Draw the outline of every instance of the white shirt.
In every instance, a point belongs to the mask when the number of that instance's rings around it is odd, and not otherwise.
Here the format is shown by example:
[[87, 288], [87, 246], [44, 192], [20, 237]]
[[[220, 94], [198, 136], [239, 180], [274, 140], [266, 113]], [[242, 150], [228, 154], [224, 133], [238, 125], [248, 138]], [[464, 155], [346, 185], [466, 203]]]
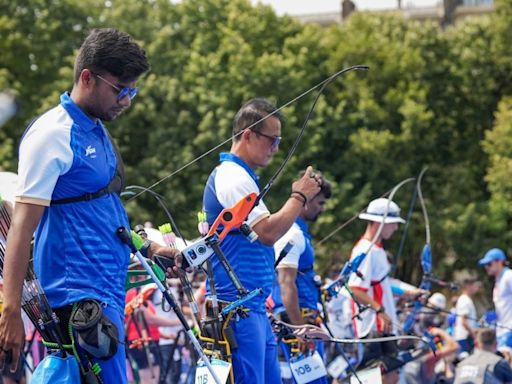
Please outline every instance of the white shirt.
[[496, 280], [493, 291], [493, 300], [497, 316], [498, 323], [503, 326], [496, 329], [497, 337], [499, 337], [508, 332], [508, 328], [512, 328], [512, 270], [505, 268], [501, 274]]
[[352, 325], [352, 301], [349, 295], [345, 288], [342, 288], [338, 295], [330, 300], [327, 305], [327, 309], [329, 321], [328, 324], [329, 328], [335, 337], [340, 338], [354, 338], [354, 331]]
[[1, 201], [7, 201], [13, 203], [15, 202], [15, 197], [18, 186], [18, 174], [11, 172], [0, 172], [0, 195]]
[[455, 327], [454, 328], [454, 338], [458, 341], [468, 339], [469, 333], [463, 325], [463, 316], [467, 316], [469, 318], [467, 320], [471, 328], [478, 328], [477, 316], [477, 312], [474, 304], [471, 298], [467, 294], [462, 294], [457, 301], [455, 309], [456, 314], [457, 314]]
[[[359, 266], [359, 270], [363, 276], [363, 280], [353, 272], [351, 275], [348, 284], [351, 287], [356, 287], [365, 290], [368, 295], [380, 305], [384, 307], [385, 312], [390, 318], [392, 322], [392, 333], [397, 335], [397, 322], [396, 307], [394, 301], [389, 276], [391, 267], [387, 259], [386, 253], [384, 249], [381, 245], [375, 244]], [[355, 331], [356, 337], [364, 337], [372, 330], [382, 331], [382, 324], [376, 324], [376, 315], [373, 309], [368, 309], [359, 315], [361, 320], [354, 318]], [[371, 242], [366, 239], [360, 239], [352, 250], [351, 259], [367, 251]], [[353, 301], [352, 309], [355, 316], [358, 311], [357, 307]]]
[[[161, 292], [158, 289], [153, 296], [153, 303], [155, 306], [156, 315], [162, 317], [172, 320], [178, 320], [176, 313], [172, 309], [169, 311], [164, 311], [162, 307], [162, 300], [165, 301]], [[175, 326], [160, 326], [159, 328], [160, 332], [167, 335], [172, 333], [176, 335], [184, 327], [180, 325]], [[167, 345], [174, 344], [175, 339], [169, 339], [160, 337], [159, 341], [159, 345]], [[175, 298], [179, 297], [178, 296], [178, 291], [176, 287], [171, 287], [171, 291]], [[166, 310], [171, 308], [167, 302], [165, 304]]]

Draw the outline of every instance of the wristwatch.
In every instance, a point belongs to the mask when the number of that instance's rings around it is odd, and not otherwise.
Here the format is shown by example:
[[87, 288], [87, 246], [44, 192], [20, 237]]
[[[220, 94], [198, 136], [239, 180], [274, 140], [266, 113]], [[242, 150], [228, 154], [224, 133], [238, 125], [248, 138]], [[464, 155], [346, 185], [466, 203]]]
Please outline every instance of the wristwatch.
[[374, 312], [376, 312], [376, 314], [384, 313], [385, 311], [383, 306], [380, 306], [380, 308]]

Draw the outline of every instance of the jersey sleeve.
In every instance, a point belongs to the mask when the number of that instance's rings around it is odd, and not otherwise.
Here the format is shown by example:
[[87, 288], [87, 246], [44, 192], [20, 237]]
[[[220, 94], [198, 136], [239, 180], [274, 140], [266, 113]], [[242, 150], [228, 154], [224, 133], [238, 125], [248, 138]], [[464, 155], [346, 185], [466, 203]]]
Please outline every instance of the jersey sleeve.
[[406, 293], [407, 292], [412, 291], [417, 288], [412, 285], [395, 278], [390, 278], [390, 282], [393, 294], [399, 295], [400, 296]]
[[49, 206], [51, 201], [53, 191], [59, 177], [64, 174], [71, 168], [73, 161], [73, 153], [70, 144], [70, 133], [71, 127], [61, 126], [57, 129], [48, 122], [43, 116], [32, 125], [24, 137], [20, 145], [19, 153], [18, 176], [18, 188], [16, 196], [16, 202], [29, 203], [38, 205]]
[[[257, 183], [243, 169], [238, 166], [227, 163], [222, 165], [217, 172], [215, 180], [215, 187], [217, 198], [223, 207], [232, 207], [245, 196], [250, 193], [259, 193], [259, 189]], [[263, 201], [260, 200], [259, 204], [253, 208], [247, 219], [247, 224], [253, 226], [266, 217], [270, 216], [270, 213]]]
[[[360, 289], [369, 290], [371, 286], [372, 276], [372, 261], [371, 263], [372, 256], [372, 252], [370, 251], [361, 263], [358, 269], [361, 274], [362, 274], [363, 278], [359, 277], [356, 273], [351, 273], [348, 284], [351, 287], [362, 288]], [[352, 252], [351, 259], [353, 259], [363, 252], [362, 246], [356, 246]]]
[[305, 242], [304, 237], [300, 230], [293, 225], [286, 234], [277, 241], [274, 246], [275, 256], [277, 260], [285, 246], [290, 242], [292, 245], [292, 247], [288, 253], [281, 261], [277, 269], [285, 267], [298, 269], [300, 255], [304, 252], [305, 248]]

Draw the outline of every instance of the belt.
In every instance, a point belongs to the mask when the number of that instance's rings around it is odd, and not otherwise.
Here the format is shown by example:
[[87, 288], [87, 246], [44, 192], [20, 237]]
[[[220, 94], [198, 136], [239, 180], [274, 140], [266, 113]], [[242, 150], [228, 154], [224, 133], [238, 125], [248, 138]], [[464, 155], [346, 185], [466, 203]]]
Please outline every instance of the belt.
[[[211, 299], [207, 298], [205, 301], [205, 309], [206, 315], [212, 317], [213, 315], [213, 304]], [[230, 305], [232, 303], [224, 300], [217, 300], [219, 313], [226, 307]], [[242, 311], [247, 312], [251, 310], [242, 306]]]
[[[205, 301], [205, 309], [206, 315], [212, 317], [213, 315], [213, 305], [212, 300], [207, 298]], [[221, 312], [222, 310], [223, 309], [230, 304], [229, 302], [221, 300], [217, 300], [218, 306], [218, 311]]]

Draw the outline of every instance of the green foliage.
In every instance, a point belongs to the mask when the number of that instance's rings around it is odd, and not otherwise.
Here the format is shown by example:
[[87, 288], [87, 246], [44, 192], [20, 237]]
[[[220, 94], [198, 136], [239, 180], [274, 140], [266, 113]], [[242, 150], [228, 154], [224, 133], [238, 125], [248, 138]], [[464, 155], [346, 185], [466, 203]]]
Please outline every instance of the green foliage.
[[488, 188], [491, 195], [489, 201], [489, 208], [490, 212], [496, 232], [502, 234], [501, 241], [507, 243], [512, 240], [510, 231], [507, 231], [512, 221], [512, 207], [509, 205], [512, 198], [512, 179], [510, 176], [512, 169], [512, 97], [505, 97], [499, 104], [493, 129], [486, 132], [485, 139], [482, 144], [484, 150], [489, 158], [489, 163], [485, 179], [488, 184]]
[[[335, 192], [326, 212], [312, 228], [318, 240], [404, 178], [417, 175], [424, 166], [430, 166], [422, 185], [431, 220], [435, 273], [448, 278], [455, 269], [471, 268], [488, 246], [498, 245], [508, 249], [512, 246], [510, 231], [512, 186], [509, 175], [512, 167], [511, 138], [512, 52], [510, 46], [512, 8], [508, 0], [497, 0], [495, 15], [465, 21], [443, 31], [436, 23], [409, 21], [396, 15], [356, 14], [345, 23], [327, 28], [300, 24], [289, 16], [279, 17], [267, 5], [252, 6], [248, 0], [185, 0], [176, 4], [167, 0], [21, 0], [14, 2], [0, 1], [0, 88], [14, 89], [22, 103], [22, 112], [0, 131], [0, 166], [15, 171], [17, 143], [28, 121], [58, 102], [59, 93], [72, 87], [74, 53], [90, 28], [114, 26], [132, 34], [147, 51], [153, 70], [139, 81], [140, 92], [127, 114], [109, 126], [124, 156], [128, 183], [145, 186], [165, 178], [154, 190], [164, 196], [187, 238], [196, 236], [195, 212], [201, 208], [203, 186], [221, 150], [229, 150], [229, 142], [181, 172], [168, 177], [174, 171], [230, 137], [231, 120], [243, 101], [261, 95], [281, 105], [341, 68], [357, 64], [369, 64], [371, 71], [350, 73], [330, 84], [321, 97], [297, 152], [265, 200], [273, 212], [282, 205], [299, 170], [311, 163], [333, 181]], [[259, 172], [264, 184], [280, 164], [303, 123], [315, 95], [311, 94], [284, 109], [286, 119], [281, 149], [268, 168]], [[324, 271], [345, 261], [364, 224], [356, 220], [318, 248], [319, 264]], [[419, 279], [418, 259], [424, 240], [424, 226], [418, 205], [414, 212], [397, 274], [406, 279]], [[153, 197], [147, 193], [126, 203], [133, 224], [148, 220], [160, 223], [167, 220]], [[411, 199], [412, 185], [405, 186], [396, 197], [405, 216]], [[387, 248], [396, 254], [400, 237], [398, 233]]]

